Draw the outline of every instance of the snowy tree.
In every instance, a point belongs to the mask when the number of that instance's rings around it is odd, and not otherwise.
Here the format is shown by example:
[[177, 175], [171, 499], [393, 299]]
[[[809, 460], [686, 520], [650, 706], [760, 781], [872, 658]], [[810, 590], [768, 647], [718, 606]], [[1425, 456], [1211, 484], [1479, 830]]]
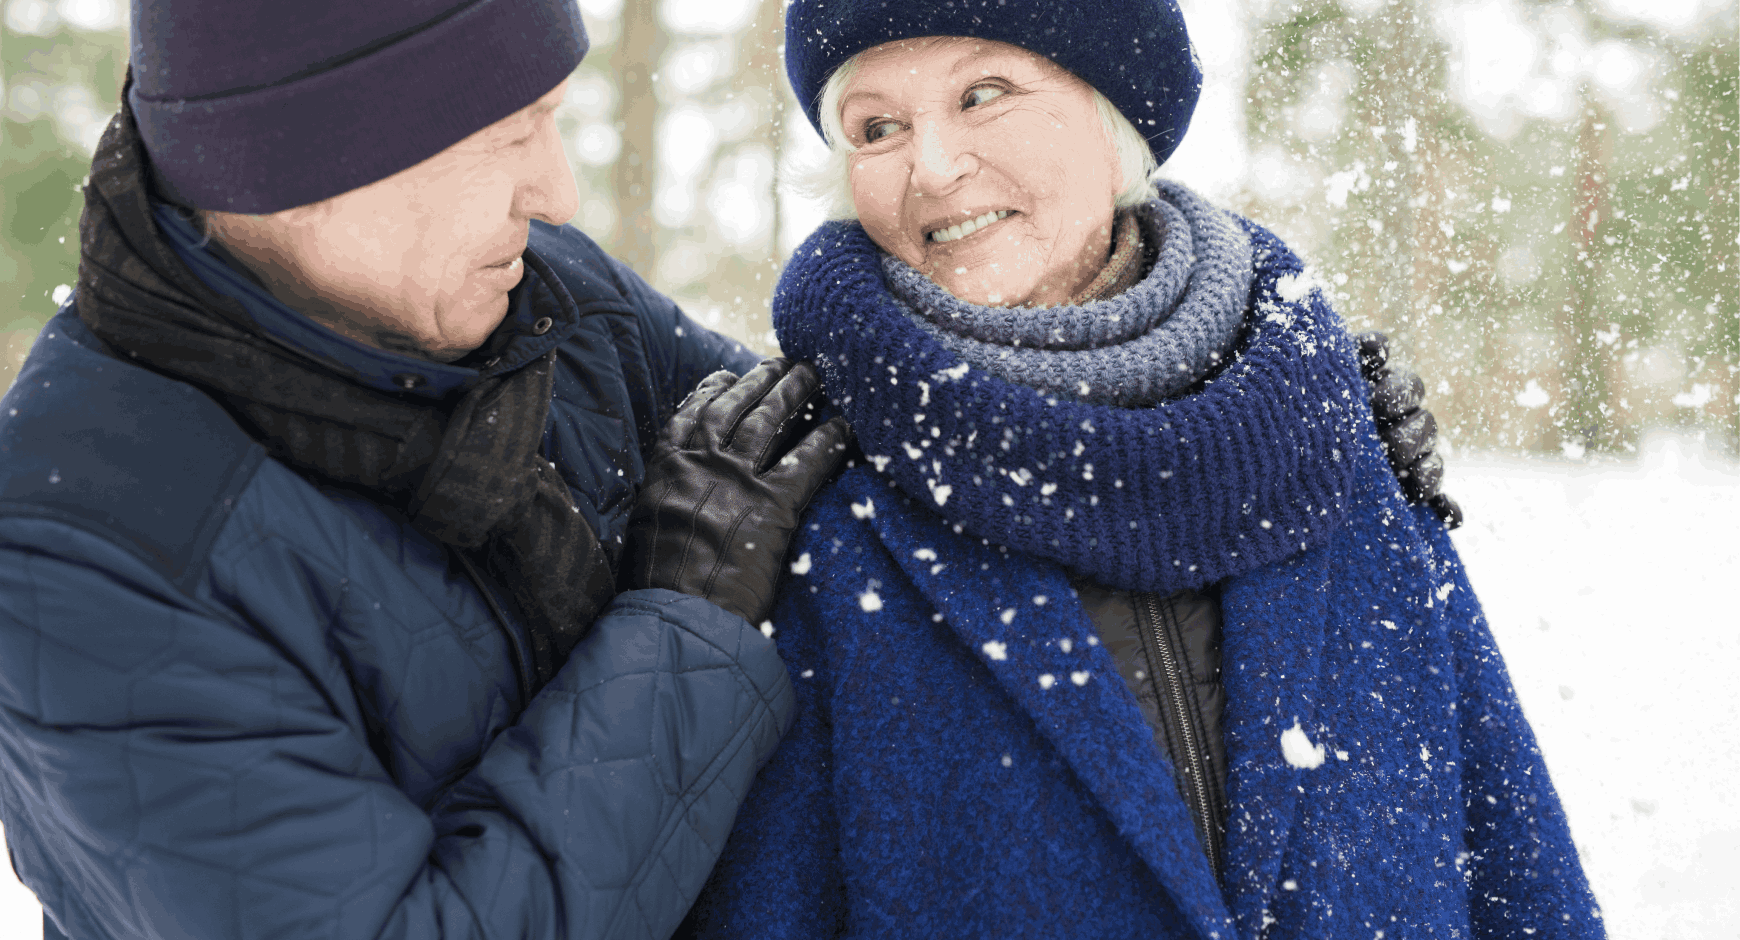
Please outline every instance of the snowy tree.
[[1523, 0], [1279, 0], [1256, 7], [1248, 118], [1254, 162], [1244, 209], [1293, 240], [1338, 288], [1340, 309], [1355, 325], [1390, 331], [1401, 353], [1428, 379], [1433, 407], [1454, 444], [1478, 448], [1523, 448], [1579, 458], [1592, 450], [1630, 450], [1647, 426], [1692, 426], [1740, 441], [1740, 301], [1736, 297], [1736, 60], [1732, 4], [1536, 3]]

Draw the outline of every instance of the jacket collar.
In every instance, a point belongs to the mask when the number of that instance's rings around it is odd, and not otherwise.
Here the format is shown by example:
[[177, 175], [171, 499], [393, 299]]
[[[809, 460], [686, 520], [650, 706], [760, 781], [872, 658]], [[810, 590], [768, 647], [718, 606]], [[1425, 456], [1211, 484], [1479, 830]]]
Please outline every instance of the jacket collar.
[[[481, 349], [455, 363], [443, 363], [372, 347], [332, 331], [287, 306], [228, 258], [171, 205], [152, 201], [153, 219], [178, 257], [210, 289], [237, 302], [264, 334], [316, 359], [360, 384], [383, 391], [437, 399], [472, 385], [481, 377], [508, 370], [545, 353], [574, 330], [574, 322], [559, 323], [542, 335], [534, 333], [534, 322], [544, 313], [534, 310], [535, 291], [528, 289], [539, 275], [527, 264], [523, 282], [510, 293], [509, 314]], [[549, 312], [554, 319], [572, 321], [564, 304]], [[408, 388], [405, 376], [417, 377]]]
[[[1056, 749], [1105, 810], [1112, 822], [1197, 930], [1200, 940], [1231, 940], [1232, 923], [1197, 839], [1189, 812], [1153, 744], [1152, 735], [1106, 649], [1098, 640], [1060, 565], [953, 535], [943, 521], [924, 509], [877, 505], [870, 523], [918, 589]], [[876, 486], [865, 491], [880, 494], [891, 504], [901, 498]]]

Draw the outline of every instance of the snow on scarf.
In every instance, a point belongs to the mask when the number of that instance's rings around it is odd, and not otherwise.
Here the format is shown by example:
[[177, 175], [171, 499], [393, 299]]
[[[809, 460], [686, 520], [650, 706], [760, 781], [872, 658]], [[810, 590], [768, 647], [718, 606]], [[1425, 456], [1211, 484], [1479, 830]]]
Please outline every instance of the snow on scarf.
[[1234, 217], [1177, 183], [1161, 183], [1161, 198], [1131, 210], [1147, 244], [1158, 249], [1153, 265], [1141, 280], [1119, 295], [1087, 303], [1042, 308], [981, 306], [958, 299], [915, 269], [886, 253], [882, 262], [892, 290], [936, 339], [971, 365], [1003, 379], [1071, 400], [1124, 407], [1148, 406], [1189, 388], [1218, 365], [1237, 339], [1248, 303], [1252, 274], [1250, 238]]
[[1224, 368], [1192, 393], [1142, 409], [1072, 402], [973, 368], [910, 318], [885, 281], [877, 247], [858, 223], [827, 223], [801, 245], [782, 276], [773, 307], [774, 325], [785, 354], [815, 360], [833, 402], [844, 410], [870, 460], [908, 493], [927, 496], [941, 515], [979, 537], [1054, 561], [1111, 587], [1164, 593], [1203, 586], [1275, 562], [1317, 543], [1342, 517], [1353, 471], [1350, 460], [1367, 400], [1354, 344], [1290, 251], [1261, 227], [1240, 221], [1251, 237], [1253, 274], [1247, 330]]

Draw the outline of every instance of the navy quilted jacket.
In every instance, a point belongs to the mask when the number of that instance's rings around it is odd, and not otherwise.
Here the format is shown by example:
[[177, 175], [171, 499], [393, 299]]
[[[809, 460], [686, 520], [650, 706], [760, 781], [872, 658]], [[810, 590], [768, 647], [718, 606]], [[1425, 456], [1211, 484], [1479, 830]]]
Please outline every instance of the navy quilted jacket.
[[[316, 486], [265, 455], [215, 403], [191, 387], [109, 357], [68, 306], [48, 325], [0, 410], [0, 804], [15, 871], [44, 903], [49, 937], [667, 937], [701, 887], [753, 776], [791, 718], [791, 685], [770, 640], [705, 600], [658, 590], [619, 595], [553, 681], [522, 701], [509, 636], [473, 583], [400, 515], [357, 494]], [[507, 343], [503, 357], [524, 362], [558, 345], [560, 368], [545, 446], [608, 546], [619, 539], [640, 478], [642, 447], [698, 379], [721, 366], [743, 372], [757, 357], [698, 326], [577, 231], [534, 224], [530, 247], [558, 272], [577, 305]]]

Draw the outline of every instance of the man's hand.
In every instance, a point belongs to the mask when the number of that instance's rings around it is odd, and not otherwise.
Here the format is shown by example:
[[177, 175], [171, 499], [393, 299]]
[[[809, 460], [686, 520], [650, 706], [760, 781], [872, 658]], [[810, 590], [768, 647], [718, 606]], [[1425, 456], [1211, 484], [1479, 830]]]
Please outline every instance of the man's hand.
[[810, 363], [769, 358], [741, 378], [721, 370], [699, 384], [664, 429], [650, 456], [640, 498], [630, 517], [622, 576], [622, 589], [663, 588], [703, 597], [757, 625], [769, 615], [788, 544], [805, 506], [841, 463], [850, 434], [844, 418], [836, 417], [810, 431], [805, 428], [820, 381]]
[[1388, 366], [1387, 336], [1379, 331], [1357, 334], [1362, 375], [1372, 386], [1372, 408], [1389, 460], [1409, 501], [1429, 505], [1450, 528], [1460, 527], [1463, 517], [1458, 504], [1440, 490], [1444, 468], [1443, 458], [1435, 452], [1437, 429], [1435, 416], [1423, 408], [1424, 384], [1419, 375], [1413, 372], [1392, 370]]

